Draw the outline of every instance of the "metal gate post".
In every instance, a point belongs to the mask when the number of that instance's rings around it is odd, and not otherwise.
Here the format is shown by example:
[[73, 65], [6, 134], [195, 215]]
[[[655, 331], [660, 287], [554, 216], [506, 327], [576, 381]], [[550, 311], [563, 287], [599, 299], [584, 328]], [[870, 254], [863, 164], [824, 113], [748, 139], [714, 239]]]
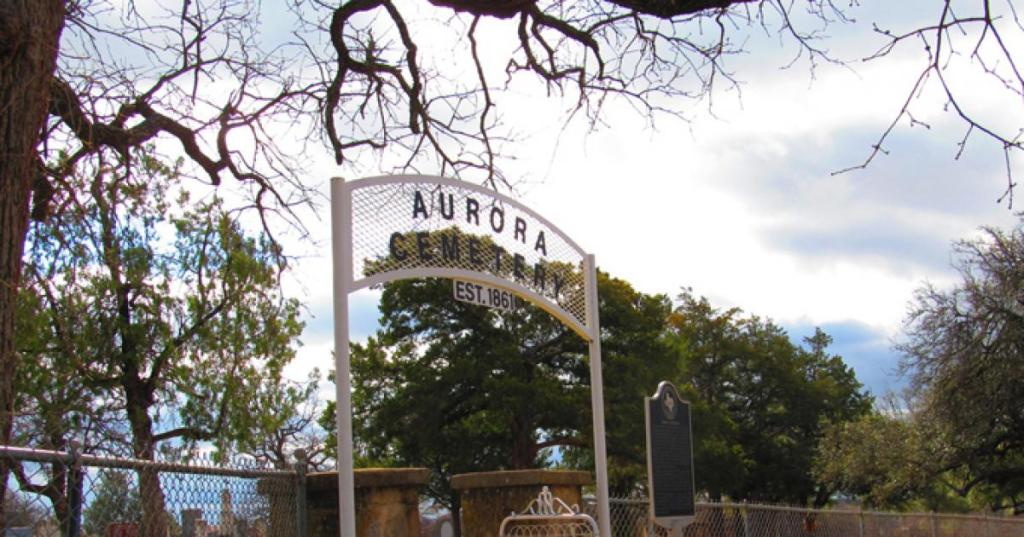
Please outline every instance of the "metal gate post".
[[349, 294], [352, 281], [352, 201], [350, 193], [346, 192], [345, 181], [335, 177], [331, 182], [331, 217], [332, 237], [333, 289], [335, 364], [336, 426], [339, 511], [339, 537], [356, 537], [356, 523], [355, 519], [352, 420], [350, 349], [349, 332]]
[[601, 535], [608, 537], [612, 536], [611, 529], [608, 482], [608, 467], [606, 449], [606, 441], [601, 354], [601, 335], [599, 319], [598, 275], [594, 254], [587, 254], [584, 258], [586, 305], [586, 316], [590, 339], [589, 346], [589, 358], [591, 389], [592, 422], [594, 441], [594, 451], [598, 523]]
[[302, 449], [295, 449], [294, 454], [296, 459], [295, 468], [298, 480], [296, 491], [297, 496], [296, 501], [296, 525], [297, 537], [308, 537], [308, 517], [307, 494], [307, 479], [308, 465], [306, 452]]

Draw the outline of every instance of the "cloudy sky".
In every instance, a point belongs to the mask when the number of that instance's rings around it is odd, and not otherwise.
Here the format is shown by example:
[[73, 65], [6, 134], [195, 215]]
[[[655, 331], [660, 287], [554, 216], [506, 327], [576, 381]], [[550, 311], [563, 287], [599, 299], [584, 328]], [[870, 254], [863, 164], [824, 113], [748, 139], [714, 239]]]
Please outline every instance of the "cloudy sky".
[[[861, 62], [885, 42], [871, 29], [874, 23], [898, 32], [934, 23], [939, 17], [937, 1], [864, 2], [850, 9], [855, 23], [830, 27], [823, 45], [846, 65], [819, 65], [813, 77], [804, 62], [785, 69], [796, 49], [761, 30], [740, 30], [749, 51], [728, 64], [742, 84], [742, 91], [717, 94], [710, 114], [706, 104], [686, 107], [689, 121], [660, 120], [654, 130], [626, 107], [612, 103], [604, 126], [592, 131], [585, 124], [554, 121], [567, 104], [521, 91], [497, 97], [506, 122], [523, 134], [512, 150], [516, 160], [503, 163], [519, 198], [595, 254], [600, 267], [645, 292], [673, 295], [688, 286], [720, 308], [735, 307], [776, 320], [798, 341], [819, 325], [835, 339], [832, 351], [842, 355], [873, 394], [902, 386], [894, 371], [899, 357], [892, 349], [914, 289], [927, 282], [946, 287], [956, 281], [949, 247], [954, 240], [973, 236], [981, 226], [1011, 227], [1017, 220], [1012, 209], [996, 201], [1006, 187], [1006, 164], [1000, 147], [978, 136], [971, 138], [962, 157], [954, 158], [965, 128], [945, 107], [936, 86], [931, 86], [913, 102], [914, 117], [928, 127], [901, 122], [869, 168], [836, 175], [836, 171], [861, 163], [901, 106], [923, 66], [923, 45], [912, 42], [881, 61]], [[325, 208], [316, 247], [297, 265], [295, 290], [310, 307], [304, 345], [290, 371], [297, 378], [310, 368], [330, 369], [332, 348], [329, 248]], [[971, 111], [1014, 133], [1024, 121], [1020, 101], [1010, 101], [966, 58], [957, 63], [957, 90]], [[376, 294], [362, 291], [351, 299], [352, 336], [363, 339], [376, 328]], [[326, 194], [329, 176], [377, 175], [372, 168], [337, 169], [325, 163], [313, 166]], [[1013, 160], [1018, 173], [1024, 166], [1019, 154]]]

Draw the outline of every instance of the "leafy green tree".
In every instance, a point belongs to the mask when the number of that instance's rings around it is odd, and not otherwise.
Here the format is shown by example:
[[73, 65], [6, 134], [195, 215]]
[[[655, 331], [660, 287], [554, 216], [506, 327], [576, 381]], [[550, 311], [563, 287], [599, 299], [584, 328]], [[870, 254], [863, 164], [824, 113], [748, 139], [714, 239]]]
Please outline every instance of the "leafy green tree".
[[913, 470], [907, 477], [920, 477], [925, 472], [914, 472], [914, 467], [924, 461], [918, 456], [921, 452], [911, 439], [913, 430], [909, 420], [888, 416], [880, 412], [872, 412], [855, 421], [832, 424], [826, 427], [818, 448], [818, 452], [815, 462], [815, 475], [821, 482], [827, 483], [832, 489], [858, 497], [866, 506], [879, 509], [893, 509], [900, 508], [915, 495], [915, 486], [908, 481], [895, 478], [906, 470]]
[[[26, 368], [35, 363], [60, 365], [45, 372], [53, 386], [81, 386], [80, 399], [72, 401], [82, 413], [101, 412], [111, 406], [120, 410], [122, 434], [127, 433], [130, 453], [137, 458], [153, 459], [161, 442], [173, 441], [186, 448], [199, 441], [210, 441], [222, 452], [251, 446], [263, 432], [277, 425], [273, 415], [252, 411], [256, 402], [282, 398], [281, 370], [291, 358], [301, 328], [296, 301], [283, 297], [277, 283], [283, 259], [266, 237], [249, 237], [216, 196], [193, 202], [184, 191], [171, 191], [180, 170], [157, 160], [149, 150], [136, 152], [130, 159], [72, 177], [60, 200], [65, 208], [55, 217], [33, 228], [25, 279], [36, 298], [25, 301], [36, 309], [38, 324], [21, 346]], [[159, 534], [166, 524], [162, 493], [156, 471], [139, 470], [144, 527]], [[46, 393], [31, 391], [47, 382], [25, 384], [23, 394], [44, 406], [63, 401], [46, 401]], [[69, 408], [54, 408], [51, 413], [59, 416]], [[120, 173], [118, 166], [133, 168], [133, 173]]]
[[[646, 432], [644, 419], [643, 398], [653, 393], [659, 382], [671, 378], [680, 360], [678, 350], [667, 336], [667, 322], [672, 305], [665, 295], [650, 295], [636, 291], [628, 282], [598, 272], [599, 313], [602, 331], [602, 365], [604, 384], [605, 419], [609, 466], [609, 493], [619, 496], [627, 496], [643, 488], [646, 482]], [[576, 467], [589, 470], [593, 468], [591, 428], [588, 424], [581, 432], [587, 437], [587, 450], [570, 450], [570, 455], [582, 453], [585, 457]], [[585, 408], [589, 419], [589, 403]], [[585, 379], [589, 387], [589, 375]]]
[[288, 381], [280, 385], [265, 385], [252, 401], [252, 412], [262, 416], [267, 422], [258, 435], [242, 449], [260, 464], [265, 464], [281, 469], [293, 468], [296, 450], [302, 450], [309, 471], [327, 470], [331, 463], [327, 451], [327, 439], [324, 430], [317, 425], [324, 409], [317, 396], [320, 377], [319, 370], [313, 369], [305, 382]]
[[850, 368], [837, 356], [826, 353], [832, 339], [820, 330], [805, 340], [805, 348], [793, 344], [784, 330], [769, 320], [745, 315], [737, 308], [720, 311], [685, 289], [669, 322], [677, 344], [684, 347], [678, 379], [685, 392], [694, 395], [695, 466], [703, 471], [696, 473], [697, 485], [715, 500], [726, 496], [736, 499], [778, 502], [823, 504], [832, 492], [816, 483], [811, 472], [813, 456], [824, 424], [852, 420], [870, 410], [871, 402]]
[[1022, 395], [1019, 379], [1024, 373], [1024, 300], [1020, 299], [1024, 281], [1024, 229], [1020, 226], [1010, 232], [987, 228], [981, 238], [955, 244], [962, 282], [944, 291], [928, 284], [916, 293], [906, 327], [905, 340], [897, 347], [904, 353], [903, 370], [910, 375], [913, 398], [888, 405], [887, 409], [852, 423], [831, 425], [821, 444], [815, 470], [820, 479], [870, 505], [883, 508], [961, 511], [984, 509], [1024, 512], [1024, 423], [1019, 402]]
[[[434, 279], [396, 282], [385, 285], [381, 301], [381, 329], [363, 345], [352, 346], [356, 436], [364, 464], [425, 465], [435, 472], [429, 493], [457, 510], [458, 498], [447, 485], [452, 475], [465, 472], [545, 466], [553, 462], [551, 449], [574, 453], [578, 463], [591, 446], [590, 381], [585, 342], [541, 309], [524, 304], [514, 312], [499, 312], [451, 300], [451, 281]], [[626, 472], [612, 472], [620, 487], [633, 487], [637, 478], [633, 473], [644, 462], [642, 396], [671, 370], [672, 357], [661, 336], [670, 306], [666, 298], [638, 293], [626, 283], [599, 273], [599, 286], [605, 390], [609, 436], [608, 448], [613, 468], [629, 467]], [[324, 419], [325, 428], [333, 425], [333, 408]]]
[[[124, 438], [126, 431], [123, 408], [115, 399], [102, 397], [78, 372], [74, 364], [64, 359], [62, 353], [46, 351], [69, 346], [69, 341], [83, 336], [82, 324], [89, 322], [84, 318], [69, 318], [59, 340], [52, 337], [53, 313], [36, 287], [26, 287], [19, 293], [18, 346], [21, 353], [34, 358], [32, 366], [23, 366], [16, 372], [15, 385], [18, 389], [17, 406], [19, 413], [15, 418], [13, 439], [16, 444], [60, 451], [78, 450], [92, 453], [127, 454]], [[56, 520], [66, 520], [70, 515], [68, 482], [69, 468], [63, 464], [49, 464], [46, 472], [33, 471], [22, 461], [12, 460], [11, 470], [21, 492], [41, 495], [49, 501]], [[67, 297], [66, 301], [73, 302], [81, 297]]]
[[976, 490], [991, 500], [990, 508], [1024, 511], [1024, 404], [1024, 335], [1024, 224], [1024, 220], [1009, 232], [986, 227], [981, 238], [959, 242], [955, 247], [961, 282], [946, 291], [929, 285], [917, 290], [907, 322], [905, 341], [897, 347], [904, 353], [903, 365], [920, 397], [923, 415], [948, 452], [943, 470], [957, 477], [955, 488], [965, 496]]
[[83, 521], [82, 528], [86, 535], [106, 536], [107, 528], [111, 523], [131, 523], [140, 524], [142, 520], [142, 507], [137, 487], [133, 483], [131, 475], [123, 471], [109, 470], [104, 470], [99, 473], [98, 485], [95, 489], [94, 496], [83, 512]]
[[973, 510], [971, 503], [952, 486], [957, 479], [956, 474], [945, 469], [947, 450], [943, 449], [943, 439], [923, 420], [925, 416], [900, 406], [890, 405], [885, 409], [872, 412], [854, 421], [828, 424], [819, 445], [814, 467], [815, 477], [832, 489], [857, 498], [867, 507], [890, 510], [921, 510], [947, 512], [951, 511], [962, 512]]

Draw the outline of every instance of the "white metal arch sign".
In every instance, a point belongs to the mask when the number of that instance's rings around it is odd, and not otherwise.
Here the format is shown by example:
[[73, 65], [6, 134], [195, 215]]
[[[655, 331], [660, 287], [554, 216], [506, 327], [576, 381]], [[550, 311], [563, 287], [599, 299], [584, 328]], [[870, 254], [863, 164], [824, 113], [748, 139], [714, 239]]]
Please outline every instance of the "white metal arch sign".
[[410, 175], [377, 177], [347, 182], [335, 177], [331, 187], [336, 369], [340, 528], [342, 537], [355, 537], [348, 315], [348, 296], [351, 291], [400, 279], [439, 277], [465, 280], [508, 290], [547, 311], [589, 342], [599, 524], [602, 535], [610, 535], [597, 293], [596, 268], [593, 255], [588, 254], [549, 221], [513, 199], [489, 189], [442, 177]]

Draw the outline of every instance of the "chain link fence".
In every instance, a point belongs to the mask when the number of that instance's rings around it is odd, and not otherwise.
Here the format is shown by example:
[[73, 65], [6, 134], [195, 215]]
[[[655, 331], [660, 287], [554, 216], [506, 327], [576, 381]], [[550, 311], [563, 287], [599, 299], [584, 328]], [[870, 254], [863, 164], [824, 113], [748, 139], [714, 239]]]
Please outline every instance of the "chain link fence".
[[[752, 504], [726, 503], [697, 503], [695, 520], [684, 531], [685, 537], [1024, 537], [1024, 520], [1010, 517], [992, 517], [923, 513], [892, 513], [851, 510], [819, 510]], [[610, 499], [612, 537], [643, 537], [668, 536], [667, 531], [650, 523], [647, 500], [642, 500]], [[590, 499], [586, 502], [586, 509], [592, 516], [596, 516], [596, 504]]]
[[[0, 445], [0, 461], [10, 472], [0, 529], [0, 537], [242, 537], [303, 536], [308, 534], [305, 487], [305, 465], [300, 461], [293, 469], [262, 468], [250, 459], [237, 459], [228, 464], [216, 464], [208, 459], [193, 459], [186, 464], [101, 456]], [[685, 530], [686, 537], [1024, 537], [1024, 520], [1014, 518], [918, 513], [889, 513], [852, 510], [820, 510], [738, 503], [698, 503], [695, 519]], [[664, 537], [668, 532], [649, 523], [647, 500], [611, 499], [612, 537]], [[594, 499], [584, 501], [583, 511], [596, 517]]]
[[228, 464], [216, 464], [207, 458], [200, 457], [183, 464], [4, 446], [0, 446], [0, 462], [10, 470], [3, 514], [0, 524], [0, 537], [252, 537], [301, 535], [305, 495], [299, 495], [304, 477], [304, 465], [288, 470], [261, 468], [252, 460], [238, 459]]

